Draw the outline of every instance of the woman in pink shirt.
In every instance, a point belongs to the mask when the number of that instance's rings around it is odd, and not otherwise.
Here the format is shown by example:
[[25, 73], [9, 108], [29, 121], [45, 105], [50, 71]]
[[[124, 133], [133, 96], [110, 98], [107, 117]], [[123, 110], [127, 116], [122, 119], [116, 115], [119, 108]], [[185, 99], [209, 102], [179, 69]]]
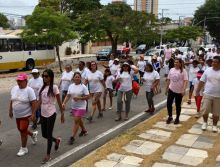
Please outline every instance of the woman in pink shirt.
[[43, 80], [43, 86], [40, 91], [39, 96], [39, 104], [41, 104], [41, 124], [42, 136], [47, 139], [47, 154], [45, 158], [43, 159], [42, 164], [46, 163], [51, 159], [50, 156], [51, 151], [52, 143], [55, 142], [55, 151], [57, 151], [58, 150], [61, 139], [59, 138], [54, 138], [53, 135], [53, 131], [54, 125], [56, 118], [56, 112], [55, 101], [57, 100], [60, 109], [61, 115], [61, 123], [64, 123], [64, 114], [61, 102], [59, 90], [57, 85], [54, 85], [54, 74], [52, 70], [48, 69], [43, 72], [42, 76]]
[[175, 98], [176, 112], [176, 118], [174, 122], [174, 124], [179, 124], [179, 119], [181, 111], [181, 107], [182, 99], [185, 94], [185, 92], [188, 80], [188, 76], [186, 70], [184, 69], [184, 65], [182, 60], [180, 59], [175, 59], [174, 68], [171, 69], [168, 75], [167, 81], [166, 94], [168, 94], [167, 101], [167, 108], [169, 117], [168, 118], [166, 122], [168, 124], [169, 124], [173, 121], [172, 112], [172, 105]]

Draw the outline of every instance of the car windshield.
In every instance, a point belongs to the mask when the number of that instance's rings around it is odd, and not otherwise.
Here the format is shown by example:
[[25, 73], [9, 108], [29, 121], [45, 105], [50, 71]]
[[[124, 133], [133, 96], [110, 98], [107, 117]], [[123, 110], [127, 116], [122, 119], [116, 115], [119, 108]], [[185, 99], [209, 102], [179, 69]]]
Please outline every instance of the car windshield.
[[104, 52], [108, 52], [112, 50], [109, 48], [105, 48], [100, 51]]
[[159, 53], [159, 51], [157, 50], [148, 50], [145, 54], [145, 56], [151, 56], [157, 53]]

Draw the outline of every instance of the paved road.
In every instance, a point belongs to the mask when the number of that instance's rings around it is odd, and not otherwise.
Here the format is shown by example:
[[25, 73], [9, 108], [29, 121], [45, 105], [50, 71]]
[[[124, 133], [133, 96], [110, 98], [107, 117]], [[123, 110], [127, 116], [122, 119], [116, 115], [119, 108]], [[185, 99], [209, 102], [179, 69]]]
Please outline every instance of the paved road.
[[[42, 159], [45, 155], [46, 149], [46, 141], [41, 137], [41, 133], [40, 128], [38, 128], [39, 132], [39, 136], [37, 145], [31, 145], [31, 141], [29, 139], [28, 144], [29, 154], [23, 157], [17, 157], [16, 154], [20, 146], [20, 141], [19, 134], [16, 128], [15, 121], [8, 118], [8, 111], [9, 91], [0, 94], [0, 114], [2, 122], [2, 125], [0, 129], [0, 136], [4, 141], [3, 145], [0, 148], [0, 167], [19, 167], [28, 166], [37, 167], [41, 165], [40, 163]], [[60, 122], [60, 115], [58, 114], [54, 131], [54, 136], [62, 136], [62, 144], [59, 151], [55, 153], [52, 149], [52, 157], [54, 158], [81, 144], [85, 143], [89, 140], [119, 124], [114, 121], [116, 108], [116, 98], [114, 98], [114, 105], [113, 110], [109, 110], [104, 113], [104, 118], [100, 119], [95, 118], [93, 123], [88, 123], [85, 119], [85, 125], [89, 133], [86, 137], [76, 138], [75, 144], [71, 146], [67, 143], [70, 136], [73, 123], [72, 118], [69, 113], [69, 111], [65, 111], [65, 115], [66, 121], [63, 125]], [[141, 91], [137, 98], [133, 98], [132, 101], [130, 117], [131, 117], [141, 112], [143, 112], [147, 104], [143, 87], [141, 87]], [[159, 103], [166, 98], [163, 93], [156, 96], [155, 99], [155, 103]], [[164, 80], [162, 76], [161, 86], [164, 87]], [[66, 164], [62, 166], [66, 166]]]

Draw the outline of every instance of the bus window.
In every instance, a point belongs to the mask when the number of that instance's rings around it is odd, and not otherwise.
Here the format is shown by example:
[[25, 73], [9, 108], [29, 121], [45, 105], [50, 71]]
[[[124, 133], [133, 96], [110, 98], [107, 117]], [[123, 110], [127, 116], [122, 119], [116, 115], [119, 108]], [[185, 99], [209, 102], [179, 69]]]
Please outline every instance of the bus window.
[[52, 45], [47, 45], [47, 49], [49, 50], [53, 50], [54, 48], [54, 46]]
[[8, 45], [9, 49], [11, 52], [16, 51], [22, 51], [22, 43], [20, 39], [8, 39]]
[[47, 45], [43, 44], [37, 44], [36, 47], [37, 50], [47, 50]]
[[7, 39], [0, 39], [0, 52], [4, 52], [8, 51]]
[[28, 43], [24, 43], [24, 50], [27, 51], [35, 50], [36, 49], [36, 45], [32, 43], [33, 44]]

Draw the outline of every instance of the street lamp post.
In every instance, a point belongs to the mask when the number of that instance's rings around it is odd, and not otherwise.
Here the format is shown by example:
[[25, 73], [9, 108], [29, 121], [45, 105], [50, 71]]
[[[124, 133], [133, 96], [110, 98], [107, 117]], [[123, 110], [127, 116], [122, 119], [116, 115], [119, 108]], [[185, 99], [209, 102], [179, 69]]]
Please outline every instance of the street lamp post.
[[163, 24], [162, 26], [163, 22], [164, 14], [164, 11], [168, 11], [168, 9], [162, 9], [162, 13], [161, 22], [160, 37], [160, 50], [161, 48], [161, 47], [163, 43], [162, 44], [163, 40], [163, 33], [162, 35], [163, 31], [162, 33]]

